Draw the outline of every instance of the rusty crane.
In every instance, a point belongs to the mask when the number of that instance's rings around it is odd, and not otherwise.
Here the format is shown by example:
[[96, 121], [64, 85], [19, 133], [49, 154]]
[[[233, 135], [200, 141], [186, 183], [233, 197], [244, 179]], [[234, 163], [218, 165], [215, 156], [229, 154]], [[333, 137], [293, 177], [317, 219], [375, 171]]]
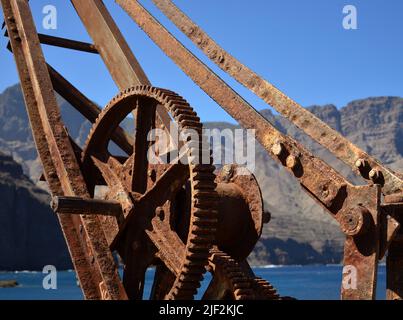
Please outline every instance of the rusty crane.
[[[149, 266], [156, 266], [151, 299], [193, 299], [205, 272], [212, 272], [212, 278], [203, 299], [282, 299], [270, 283], [255, 276], [246, 259], [260, 237], [265, 218], [261, 193], [254, 175], [238, 174], [242, 168], [230, 164], [217, 173], [212, 164], [193, 164], [192, 157], [210, 152], [205, 146], [201, 122], [192, 108], [183, 98], [170, 90], [153, 87], [102, 1], [98, 0], [70, 0], [92, 40], [92, 44], [37, 33], [28, 0], [1, 0], [4, 15], [8, 48], [14, 55], [36, 146], [44, 169], [44, 176], [52, 195], [52, 207], [58, 216], [85, 299], [142, 299], [145, 273]], [[341, 160], [368, 182], [365, 186], [354, 186], [324, 161], [316, 157], [302, 145], [276, 128], [169, 32], [137, 0], [115, 0], [161, 50], [201, 88], [244, 128], [256, 130], [256, 138], [270, 155], [288, 170], [302, 186], [338, 223], [345, 234], [344, 265], [354, 266], [357, 271], [357, 288], [341, 289], [342, 299], [375, 299], [378, 262], [387, 254], [387, 299], [403, 299], [403, 237], [400, 229], [403, 201], [403, 184], [401, 174], [394, 172], [356, 146], [229, 54], [169, 0], [153, 0], [156, 6], [219, 67], [259, 97]], [[102, 110], [45, 61], [41, 44], [99, 54], [121, 92]], [[198, 133], [196, 145], [190, 140], [182, 157], [188, 158], [187, 164], [150, 164], [147, 158], [149, 130], [156, 127], [166, 129], [173, 123], [181, 130], [192, 129]], [[62, 121], [54, 92], [58, 93], [93, 124], [83, 150], [73, 141]], [[132, 136], [122, 128], [121, 123], [132, 112], [135, 116], [135, 132]], [[127, 156], [113, 156], [107, 147], [112, 140]], [[123, 278], [119, 276], [115, 253], [119, 255], [124, 265]]]

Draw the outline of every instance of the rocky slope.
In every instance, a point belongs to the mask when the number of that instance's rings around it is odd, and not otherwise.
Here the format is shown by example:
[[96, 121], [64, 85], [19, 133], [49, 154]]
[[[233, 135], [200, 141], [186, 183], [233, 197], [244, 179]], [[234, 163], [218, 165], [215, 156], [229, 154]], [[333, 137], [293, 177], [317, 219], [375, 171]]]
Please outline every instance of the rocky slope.
[[[272, 213], [272, 221], [265, 227], [262, 239], [249, 259], [254, 264], [295, 264], [318, 263], [340, 263], [343, 241], [343, 237], [334, 221], [308, 196], [288, 173], [268, 156], [261, 146], [256, 147], [256, 168], [255, 173], [261, 186], [265, 201], [266, 208]], [[339, 109], [332, 105], [310, 107], [310, 110], [363, 149], [376, 157], [392, 168], [403, 171], [403, 99], [395, 97], [379, 97], [354, 101]], [[6, 90], [0, 97], [0, 149], [12, 155], [15, 160], [22, 164], [25, 173], [35, 181], [40, 174], [40, 170], [32, 140], [21, 94], [18, 85]], [[272, 113], [267, 109], [261, 113], [284, 132], [291, 135], [329, 163], [354, 183], [363, 183], [360, 179], [353, 175], [347, 167], [281, 117]], [[59, 98], [63, 118], [69, 129], [70, 133], [80, 145], [84, 141], [89, 129], [89, 123]], [[238, 128], [227, 123], [206, 123], [207, 128]]]
[[30, 179], [24, 175], [21, 166], [10, 157], [0, 153], [0, 270], [41, 270], [46, 265], [53, 265], [60, 269], [65, 269], [71, 267], [65, 242], [60, 230], [56, 216], [49, 207], [50, 197], [46, 192], [34, 185]]

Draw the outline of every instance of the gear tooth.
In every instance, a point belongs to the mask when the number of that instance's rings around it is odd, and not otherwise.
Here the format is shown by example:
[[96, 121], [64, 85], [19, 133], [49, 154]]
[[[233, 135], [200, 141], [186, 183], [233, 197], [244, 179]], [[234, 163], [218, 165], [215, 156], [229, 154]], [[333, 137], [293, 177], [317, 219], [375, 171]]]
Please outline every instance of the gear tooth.
[[236, 261], [221, 251], [216, 248], [211, 250], [210, 251], [209, 263], [213, 270], [219, 268], [222, 270], [222, 274], [226, 277], [230, 284], [234, 299], [239, 300], [250, 300], [254, 299], [275, 300], [279, 300], [280, 298], [273, 286], [265, 280], [257, 277], [256, 278], [252, 278], [248, 275], [244, 273], [242, 269]]

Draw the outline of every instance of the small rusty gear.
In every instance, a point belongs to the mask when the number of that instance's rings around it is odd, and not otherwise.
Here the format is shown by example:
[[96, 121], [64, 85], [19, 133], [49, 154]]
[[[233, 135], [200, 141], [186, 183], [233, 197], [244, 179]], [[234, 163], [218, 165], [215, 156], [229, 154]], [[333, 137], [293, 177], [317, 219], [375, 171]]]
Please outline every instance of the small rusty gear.
[[[103, 110], [92, 128], [82, 155], [82, 163], [90, 191], [95, 194], [96, 185], [94, 181], [103, 179], [108, 188], [104, 198], [121, 202], [123, 217], [114, 222], [109, 219], [104, 221], [104, 229], [111, 247], [119, 252], [125, 264], [123, 283], [130, 299], [141, 299], [144, 282], [144, 274], [148, 266], [162, 263], [173, 275], [175, 280], [163, 298], [168, 299], [193, 299], [208, 264], [209, 251], [213, 244], [217, 220], [215, 206], [217, 200], [214, 168], [209, 154], [210, 163], [204, 164], [194, 163], [194, 155], [201, 157], [208, 151], [204, 148], [201, 123], [195, 112], [184, 99], [171, 91], [147, 86], [138, 86], [126, 90], [117, 95]], [[189, 164], [151, 165], [146, 161], [147, 148], [146, 137], [147, 131], [155, 126], [155, 110], [158, 106], [166, 109], [178, 126], [179, 131], [192, 129], [198, 136], [198, 141], [188, 140], [186, 153]], [[111, 155], [107, 149], [111, 136], [116, 128], [133, 110], [137, 111], [135, 140], [132, 154], [122, 159]], [[171, 223], [170, 204], [185, 184], [190, 185], [191, 193], [190, 219], [186, 241], [182, 242]], [[138, 184], [140, 177], [145, 177], [145, 185]], [[152, 175], [147, 168], [155, 171]]]
[[223, 252], [216, 249], [212, 249], [209, 260], [209, 269], [213, 275], [213, 278], [203, 298], [207, 300], [215, 300], [219, 299], [228, 300], [279, 300], [280, 298], [273, 286], [265, 280], [253, 276], [241, 266], [239, 262]]
[[267, 281], [266, 280], [259, 277], [255, 277], [257, 278], [252, 279], [252, 288], [257, 299], [260, 300], [279, 300], [281, 299], [276, 289]]

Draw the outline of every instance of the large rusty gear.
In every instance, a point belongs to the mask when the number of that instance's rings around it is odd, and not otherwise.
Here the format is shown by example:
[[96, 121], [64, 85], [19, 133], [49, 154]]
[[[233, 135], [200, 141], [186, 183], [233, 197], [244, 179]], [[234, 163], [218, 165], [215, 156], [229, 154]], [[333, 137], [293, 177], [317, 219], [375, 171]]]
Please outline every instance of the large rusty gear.
[[[134, 222], [127, 224], [127, 231], [119, 237], [119, 242], [112, 239], [121, 233], [116, 226], [114, 234], [107, 236], [111, 246], [118, 250], [125, 263], [125, 274], [123, 282], [130, 298], [141, 298], [141, 289], [133, 290], [133, 286], [142, 288], [144, 281], [137, 273], [144, 273], [147, 267], [159, 260], [175, 275], [175, 281], [164, 298], [169, 299], [192, 299], [199, 285], [208, 262], [209, 251], [213, 243], [217, 223], [215, 207], [216, 200], [214, 166], [210, 164], [202, 164], [192, 163], [192, 157], [207, 151], [201, 148], [202, 136], [202, 126], [196, 114], [185, 100], [173, 92], [148, 86], [138, 86], [126, 90], [117, 95], [103, 110], [93, 126], [82, 154], [83, 169], [89, 174], [87, 182], [92, 180], [95, 167], [101, 173], [109, 189], [104, 199], [124, 201], [122, 207], [126, 221], [132, 215]], [[155, 176], [148, 181], [145, 191], [140, 194], [130, 188], [135, 185], [136, 169], [136, 157], [135, 152], [122, 163], [108, 153], [107, 148], [111, 135], [117, 127], [131, 112], [137, 108], [137, 118], [140, 111], [147, 112], [146, 108], [154, 108], [158, 105], [164, 107], [178, 125], [179, 131], [192, 129], [199, 134], [199, 145], [190, 142], [188, 153], [189, 166], [179, 163], [168, 166], [164, 165], [154, 165]], [[172, 219], [170, 208], [177, 194], [188, 180], [191, 190], [191, 202], [189, 227], [186, 242], [182, 242], [171, 225]], [[148, 214], [147, 221], [134, 217], [153, 209], [154, 214]], [[108, 216], [104, 222], [104, 230], [110, 230], [112, 225]], [[143, 129], [136, 127], [136, 140], [143, 139], [140, 135]], [[95, 185], [90, 183], [90, 192], [95, 193]], [[140, 259], [142, 262], [140, 267], [135, 265]], [[146, 154], [147, 150], [136, 149]], [[135, 147], [140, 144], [137, 140]]]

